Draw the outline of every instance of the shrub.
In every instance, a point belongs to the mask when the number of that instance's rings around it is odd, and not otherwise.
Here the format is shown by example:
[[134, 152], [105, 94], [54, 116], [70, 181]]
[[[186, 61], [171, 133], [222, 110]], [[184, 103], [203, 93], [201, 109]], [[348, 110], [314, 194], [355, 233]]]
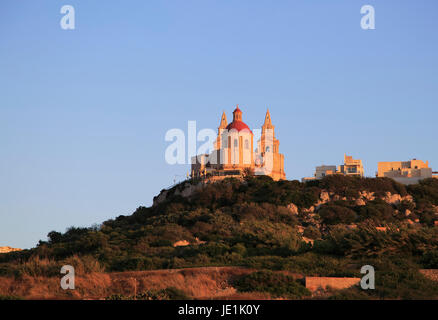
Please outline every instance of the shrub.
[[312, 239], [317, 239], [321, 238], [321, 232], [316, 228], [312, 226], [305, 228], [303, 235], [305, 237]]
[[261, 271], [242, 276], [236, 280], [234, 284], [239, 291], [244, 292], [265, 292], [270, 294], [275, 297], [283, 297], [297, 299], [310, 295], [310, 292], [306, 288], [291, 277], [280, 273], [274, 273], [270, 271]]
[[375, 259], [366, 259], [361, 263], [372, 265], [375, 269], [375, 290], [369, 290], [365, 291], [358, 288], [351, 288], [342, 291], [332, 297], [334, 299], [417, 299], [438, 299], [438, 285], [433, 281], [427, 278], [418, 271], [418, 267], [414, 264], [406, 259], [395, 257], [388, 258], [383, 256]]
[[134, 296], [134, 295], [129, 296], [120, 294], [116, 294], [106, 297], [106, 300], [191, 300], [191, 297], [189, 296], [183, 291], [174, 287], [167, 287], [169, 288], [158, 290], [148, 290], [144, 292], [138, 294]]
[[424, 268], [431, 269], [438, 269], [438, 250], [432, 250], [426, 252], [421, 259], [421, 264], [422, 264]]
[[427, 179], [423, 180], [418, 184], [408, 186], [408, 190], [413, 196], [416, 202], [425, 201], [433, 204], [438, 206], [438, 179]]
[[324, 206], [320, 209], [319, 214], [321, 218], [323, 223], [330, 225], [337, 224], [349, 224], [355, 221], [357, 216], [354, 211], [346, 207], [332, 204], [329, 204]]
[[377, 223], [381, 223], [390, 222], [394, 220], [395, 213], [394, 209], [391, 205], [380, 199], [373, 200], [375, 201], [370, 201], [364, 206], [359, 208], [359, 215], [361, 220], [368, 220], [366, 219], [372, 220]]
[[278, 256], [259, 256], [257, 257], [250, 257], [245, 260], [244, 265], [250, 268], [259, 269], [279, 270], [283, 269], [285, 265], [286, 259]]
[[358, 193], [362, 191], [374, 192], [377, 197], [384, 196], [388, 191], [392, 194], [399, 194], [403, 196], [407, 195], [406, 187], [389, 178], [368, 178], [352, 177], [340, 175], [329, 175], [320, 180], [310, 182], [309, 184], [329, 191], [341, 196], [349, 198], [353, 198], [357, 197]]
[[232, 247], [232, 251], [240, 255], [241, 256], [245, 256], [247, 252], [247, 250], [244, 244], [240, 243], [237, 243]]
[[408, 261], [412, 256], [421, 255], [428, 251], [438, 249], [438, 228], [412, 228], [400, 226], [389, 225], [387, 230], [383, 232], [376, 229], [375, 225], [371, 224], [360, 224], [357, 229], [350, 230], [337, 226], [334, 227], [325, 238], [315, 246], [316, 250], [323, 249], [324, 250], [332, 249], [332, 251], [318, 251], [328, 254], [334, 254], [343, 256], [356, 258], [363, 257], [375, 257], [383, 255], [404, 255]]
[[90, 255], [86, 255], [82, 256], [75, 255], [70, 257], [63, 260], [61, 265], [72, 265], [75, 269], [75, 274], [82, 275], [92, 273], [100, 273], [105, 272], [105, 268], [97, 259]]
[[0, 295], [0, 301], [3, 300], [22, 300], [22, 298], [17, 296], [11, 295]]
[[15, 277], [19, 278], [23, 276], [29, 276], [33, 277], [42, 276], [56, 276], [60, 274], [60, 270], [63, 264], [54, 260], [45, 258], [41, 258], [37, 256], [34, 256], [14, 268]]

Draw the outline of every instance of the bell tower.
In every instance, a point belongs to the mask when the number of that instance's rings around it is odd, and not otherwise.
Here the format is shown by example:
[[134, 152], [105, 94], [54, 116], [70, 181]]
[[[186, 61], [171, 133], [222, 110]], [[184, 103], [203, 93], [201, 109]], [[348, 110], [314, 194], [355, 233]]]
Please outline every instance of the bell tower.
[[262, 126], [262, 130], [260, 142], [260, 148], [259, 152], [263, 154], [264, 153], [269, 152], [278, 153], [279, 151], [279, 140], [275, 138], [275, 127], [272, 123], [270, 113], [268, 108], [265, 117], [264, 123]]
[[218, 150], [222, 148], [222, 144], [223, 144], [221, 140], [222, 140], [223, 131], [226, 129], [228, 124], [227, 119], [225, 112], [224, 110], [223, 113], [221, 117], [220, 124], [218, 128], [218, 134], [217, 138], [215, 142], [215, 149]]
[[272, 123], [271, 117], [269, 109], [267, 110], [262, 128], [261, 138], [258, 142], [258, 153], [260, 157], [262, 165], [262, 171], [266, 174], [270, 176], [275, 180], [280, 180], [286, 178], [284, 170], [284, 155], [279, 153], [279, 140], [275, 136], [275, 127]]

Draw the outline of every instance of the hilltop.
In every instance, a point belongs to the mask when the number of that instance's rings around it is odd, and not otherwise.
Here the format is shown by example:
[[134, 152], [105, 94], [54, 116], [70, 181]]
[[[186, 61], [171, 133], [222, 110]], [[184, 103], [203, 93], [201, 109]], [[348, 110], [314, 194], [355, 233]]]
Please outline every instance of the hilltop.
[[[247, 177], [243, 180], [231, 179], [204, 185], [198, 181], [186, 181], [168, 190], [163, 190], [154, 200], [152, 207], [139, 207], [132, 215], [119, 217], [90, 228], [70, 228], [64, 233], [53, 231], [49, 233], [47, 241], [40, 241], [36, 248], [7, 254], [0, 256], [0, 275], [18, 278], [28, 276], [59, 276], [60, 265], [72, 263], [80, 274], [220, 266], [231, 266], [262, 270], [282, 271], [309, 276], [361, 277], [360, 266], [371, 263], [380, 273], [376, 274], [376, 290], [365, 292], [355, 288], [336, 293], [333, 297], [385, 298], [438, 298], [438, 285], [425, 277], [418, 270], [438, 268], [438, 227], [434, 225], [438, 218], [438, 179], [425, 180], [417, 185], [405, 186], [386, 178], [357, 178], [333, 176], [320, 180], [303, 183], [296, 181], [274, 181], [268, 177]], [[283, 292], [271, 293], [272, 283], [283, 283], [275, 275], [259, 274], [256, 281], [267, 284], [255, 290], [270, 292], [273, 296], [306, 297], [301, 284], [290, 284]], [[248, 291], [250, 287], [241, 283], [255, 281], [250, 279], [237, 279], [235, 287]]]

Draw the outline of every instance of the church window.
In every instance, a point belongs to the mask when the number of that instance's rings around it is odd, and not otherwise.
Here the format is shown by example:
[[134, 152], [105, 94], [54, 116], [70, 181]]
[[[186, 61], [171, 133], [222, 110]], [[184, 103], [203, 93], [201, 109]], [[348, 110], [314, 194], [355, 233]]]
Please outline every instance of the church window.
[[245, 149], [249, 149], [249, 142], [247, 138], [245, 141]]

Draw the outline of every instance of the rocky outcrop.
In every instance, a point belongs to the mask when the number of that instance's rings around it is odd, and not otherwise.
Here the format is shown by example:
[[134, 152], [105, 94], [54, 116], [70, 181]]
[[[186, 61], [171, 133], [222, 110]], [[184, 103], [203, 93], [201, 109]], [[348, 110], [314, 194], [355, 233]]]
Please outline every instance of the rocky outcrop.
[[188, 182], [184, 184], [176, 186], [175, 189], [163, 190], [162, 190], [158, 196], [154, 197], [153, 202], [153, 206], [155, 206], [165, 201], [169, 196], [174, 195], [179, 195], [183, 197], [189, 197], [196, 191], [200, 189], [205, 185], [201, 183], [194, 185]]
[[[357, 206], [365, 206], [369, 201], [373, 201], [377, 198], [374, 192], [364, 191], [360, 191], [357, 197], [349, 198], [324, 190], [320, 193], [320, 197], [316, 203], [311, 208], [303, 209], [303, 212], [314, 212], [319, 210], [321, 206], [332, 201], [341, 201], [339, 200], [347, 201], [349, 200], [354, 201]], [[413, 196], [408, 195], [403, 197], [399, 194], [392, 194], [389, 192], [387, 192], [384, 197], [381, 197], [382, 200], [390, 204], [397, 205], [404, 201], [414, 202]], [[435, 207], [436, 211], [438, 215], [438, 207]]]
[[159, 195], [153, 198], [153, 206], [155, 206], [162, 202], [164, 202], [166, 199], [167, 198], [168, 190], [162, 190]]
[[0, 247], [0, 253], [6, 253], [18, 251], [22, 251], [22, 249], [9, 247], [10, 246], [3, 246], [5, 247]]
[[389, 192], [388, 191], [382, 199], [383, 200], [388, 203], [391, 204], [399, 204], [403, 201], [413, 202], [413, 197], [409, 195], [403, 197], [399, 194], [392, 194]]
[[312, 206], [309, 208], [305, 208], [301, 211], [304, 213], [313, 213], [315, 212], [315, 208], [316, 207]]
[[295, 204], [291, 203], [287, 205], [287, 208], [292, 214], [297, 215], [299, 211], [298, 212], [298, 208]]
[[181, 189], [179, 188], [176, 189], [174, 194], [176, 195], [180, 195], [183, 197], [187, 197], [191, 196], [194, 192], [202, 188], [203, 184], [201, 183], [195, 185], [188, 183], [186, 183]]
[[338, 201], [341, 200], [346, 201], [347, 199], [347, 197], [342, 197], [339, 195], [334, 195], [333, 198], [334, 201]]
[[195, 237], [194, 240], [195, 241], [191, 243], [187, 240], [180, 240], [173, 243], [173, 247], [189, 246], [189, 245], [193, 244], [197, 245], [201, 245], [206, 243], [206, 241], [202, 241], [197, 237]]
[[305, 241], [305, 243], [313, 245], [315, 240], [308, 238], [303, 236], [302, 239], [304, 243]]
[[320, 199], [322, 203], [326, 203], [330, 201], [330, 194], [326, 191], [322, 191], [320, 195]]
[[173, 243], [173, 247], [187, 246], [190, 245], [189, 241], [185, 240], [181, 240], [179, 241], [175, 241], [177, 242]]
[[359, 193], [359, 199], [361, 198], [367, 201], [371, 201], [375, 200], [375, 196], [374, 192], [362, 191], [360, 192]]
[[331, 201], [331, 196], [328, 191], [323, 190], [320, 194], [319, 200], [313, 205], [314, 208], [312, 212], [314, 211], [318, 211], [321, 206]]

